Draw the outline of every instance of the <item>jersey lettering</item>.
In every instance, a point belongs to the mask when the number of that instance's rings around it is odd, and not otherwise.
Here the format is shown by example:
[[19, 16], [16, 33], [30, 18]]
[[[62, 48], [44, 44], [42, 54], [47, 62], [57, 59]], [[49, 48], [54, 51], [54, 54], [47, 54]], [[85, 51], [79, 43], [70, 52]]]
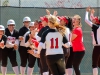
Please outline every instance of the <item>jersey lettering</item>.
[[[55, 49], [59, 48], [58, 43], [58, 38], [55, 39], [53, 38], [50, 39], [51, 43], [51, 47], [50, 48], [52, 49], [57, 48]], [[55, 46], [54, 44], [55, 41]]]

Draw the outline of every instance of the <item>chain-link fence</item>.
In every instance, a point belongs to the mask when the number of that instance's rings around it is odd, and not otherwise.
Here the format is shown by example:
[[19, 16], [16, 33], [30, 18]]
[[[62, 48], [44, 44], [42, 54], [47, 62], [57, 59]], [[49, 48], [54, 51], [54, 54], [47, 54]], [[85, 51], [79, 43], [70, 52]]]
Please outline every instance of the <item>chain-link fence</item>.
[[[32, 0], [25, 0], [25, 3], [24, 0], [0, 0], [0, 24], [4, 25], [6, 27], [7, 20], [10, 19], [14, 19], [16, 23], [16, 28], [18, 29], [23, 26], [23, 25], [22, 21], [25, 16], [29, 16], [32, 20], [33, 21], [37, 20], [41, 16], [47, 15], [45, 11], [47, 7], [51, 12], [52, 14], [54, 10], [57, 10], [58, 11], [58, 15], [60, 16], [64, 15], [68, 16], [72, 16], [76, 14], [80, 15], [82, 18], [82, 26], [84, 38], [84, 43], [86, 48], [86, 52], [84, 57], [81, 63], [80, 67], [81, 71], [83, 74], [84, 75], [88, 75], [92, 73], [92, 60], [91, 62], [92, 56], [92, 51], [93, 49], [91, 36], [90, 31], [91, 33], [91, 28], [86, 24], [84, 20], [85, 18], [85, 11], [86, 11], [85, 7], [90, 6], [94, 7], [95, 11], [96, 11], [95, 14], [96, 15], [100, 16], [99, 15], [100, 10], [99, 5], [100, 4], [99, 0], [55, 0], [52, 4], [53, 0], [33, 0], [33, 3]], [[11, 66], [11, 65], [8, 60], [8, 72], [14, 73], [13, 72]], [[17, 58], [18, 64], [20, 67], [20, 61], [19, 54], [17, 51]], [[35, 70], [33, 71], [38, 72], [38, 70], [37, 66], [35, 66]], [[57, 4], [58, 1], [58, 6]], [[48, 2], [49, 1], [51, 2]]]

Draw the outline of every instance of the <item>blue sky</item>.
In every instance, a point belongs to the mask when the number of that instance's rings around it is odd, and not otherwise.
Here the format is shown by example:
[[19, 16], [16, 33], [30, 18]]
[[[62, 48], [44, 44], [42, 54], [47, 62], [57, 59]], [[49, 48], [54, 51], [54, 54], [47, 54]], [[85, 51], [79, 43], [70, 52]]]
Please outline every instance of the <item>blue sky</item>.
[[[22, 7], [73, 7], [73, 8], [78, 8], [78, 7], [87, 7], [87, 6], [91, 6], [91, 7], [97, 7], [97, 5], [99, 5], [100, 8], [100, 1], [99, 0], [20, 0], [21, 1], [21, 5]], [[9, 0], [9, 4], [10, 6], [19, 6], [19, 0]], [[1, 0], [1, 2], [5, 0]], [[99, 4], [96, 4], [99, 3]], [[97, 2], [98, 1], [98, 2]]]

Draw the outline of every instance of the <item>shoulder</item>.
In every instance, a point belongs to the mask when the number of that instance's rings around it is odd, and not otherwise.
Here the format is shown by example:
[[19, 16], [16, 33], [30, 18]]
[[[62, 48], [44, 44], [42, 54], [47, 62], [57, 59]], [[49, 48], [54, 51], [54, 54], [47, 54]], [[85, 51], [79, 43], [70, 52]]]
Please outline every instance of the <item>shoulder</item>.
[[73, 30], [75, 31], [82, 31], [82, 28], [80, 27], [78, 27]]
[[29, 36], [30, 32], [31, 31], [29, 31], [24, 34], [27, 36]]
[[46, 28], [44, 27], [39, 30], [41, 31], [45, 29]]
[[47, 35], [50, 31], [50, 29], [48, 29], [44, 31], [43, 34], [43, 35]]
[[66, 32], [70, 32], [70, 29], [68, 28], [66, 28]]
[[82, 29], [83, 28], [79, 27], [72, 30], [74, 31], [71, 33], [77, 34], [82, 33]]
[[32, 32], [28, 31], [24, 34], [30, 34]]
[[22, 30], [26, 28], [24, 26], [19, 29], [20, 30]]
[[100, 26], [100, 25], [93, 24], [92, 27], [93, 28], [99, 28]]
[[5, 28], [5, 31], [9, 31], [8, 28]]

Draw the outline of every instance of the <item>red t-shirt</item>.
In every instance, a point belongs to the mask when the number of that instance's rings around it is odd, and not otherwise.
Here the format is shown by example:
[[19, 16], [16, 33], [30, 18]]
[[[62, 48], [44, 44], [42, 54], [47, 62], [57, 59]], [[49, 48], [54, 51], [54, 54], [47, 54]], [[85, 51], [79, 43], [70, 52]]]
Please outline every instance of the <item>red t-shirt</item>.
[[76, 34], [77, 36], [72, 42], [73, 48], [74, 53], [76, 51], [84, 51], [85, 49], [83, 42], [83, 38], [82, 29], [79, 27], [78, 27], [74, 29], [73, 30], [72, 34]]

